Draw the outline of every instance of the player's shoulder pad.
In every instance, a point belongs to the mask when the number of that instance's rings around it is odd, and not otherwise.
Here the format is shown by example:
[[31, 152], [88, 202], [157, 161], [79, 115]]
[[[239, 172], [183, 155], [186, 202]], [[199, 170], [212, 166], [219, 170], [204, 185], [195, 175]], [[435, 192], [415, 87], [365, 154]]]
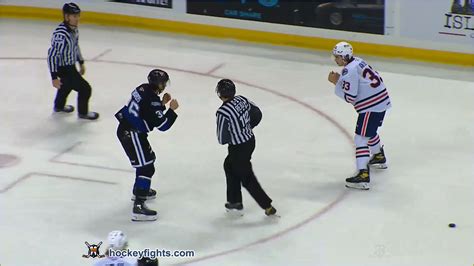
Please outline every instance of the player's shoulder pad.
[[359, 67], [362, 69], [366, 67], [367, 65], [368, 64], [363, 61], [359, 63]]
[[357, 58], [358, 60], [358, 66], [362, 69], [366, 67], [367, 65], [367, 63], [361, 58]]
[[349, 74], [358, 72], [358, 62], [354, 60], [355, 61], [353, 61], [347, 65], [346, 65], [342, 71], [341, 76], [347, 75]]
[[140, 86], [136, 88], [138, 92], [143, 93], [145, 92], [145, 88], [143, 83], [141, 86], [140, 84]]
[[136, 90], [140, 95], [146, 98], [151, 98], [156, 95], [153, 91], [149, 85], [150, 84], [144, 83], [137, 87]]

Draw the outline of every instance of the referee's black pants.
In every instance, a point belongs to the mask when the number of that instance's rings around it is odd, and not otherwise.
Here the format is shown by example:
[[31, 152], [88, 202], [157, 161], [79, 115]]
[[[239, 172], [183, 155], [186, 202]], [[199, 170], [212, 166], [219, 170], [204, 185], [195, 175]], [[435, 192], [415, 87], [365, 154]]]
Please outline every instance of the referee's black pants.
[[228, 155], [224, 162], [224, 168], [226, 176], [227, 186], [227, 201], [230, 203], [242, 203], [241, 185], [246, 188], [250, 195], [254, 198], [261, 208], [265, 209], [270, 207], [272, 201], [262, 188], [257, 179], [252, 169], [251, 158], [253, 152], [255, 148], [255, 137], [242, 144], [236, 145], [228, 145]]
[[56, 97], [54, 103], [54, 109], [63, 109], [66, 103], [67, 98], [71, 91], [74, 90], [78, 92], [77, 105], [79, 115], [80, 114], [87, 115], [88, 111], [88, 105], [89, 99], [91, 95], [91, 87], [87, 81], [80, 74], [77, 70], [75, 64], [70, 66], [65, 66], [59, 67], [58, 71], [58, 75], [62, 84], [60, 88], [57, 91]]

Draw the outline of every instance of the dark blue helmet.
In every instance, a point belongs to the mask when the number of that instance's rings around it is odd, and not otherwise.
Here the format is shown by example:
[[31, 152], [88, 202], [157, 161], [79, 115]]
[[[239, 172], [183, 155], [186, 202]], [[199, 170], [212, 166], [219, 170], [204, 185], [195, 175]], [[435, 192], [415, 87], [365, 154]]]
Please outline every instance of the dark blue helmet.
[[160, 86], [158, 85], [160, 84], [167, 85], [169, 81], [169, 75], [164, 71], [160, 69], [153, 69], [148, 75], [148, 80], [149, 84], [153, 85], [156, 87]]
[[219, 81], [216, 87], [216, 92], [219, 97], [230, 98], [234, 97], [236, 92], [236, 88], [234, 82], [229, 79], [223, 79]]
[[62, 11], [63, 11], [63, 14], [80, 14], [81, 11], [78, 5], [74, 3], [70, 2], [72, 3], [68, 3], [64, 4]]

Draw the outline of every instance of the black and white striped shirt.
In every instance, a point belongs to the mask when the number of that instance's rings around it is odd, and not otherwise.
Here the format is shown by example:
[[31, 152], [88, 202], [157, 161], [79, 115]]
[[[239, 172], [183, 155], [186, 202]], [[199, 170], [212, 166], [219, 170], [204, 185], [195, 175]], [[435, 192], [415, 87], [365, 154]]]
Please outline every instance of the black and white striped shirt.
[[216, 113], [217, 121], [217, 137], [220, 144], [225, 144], [236, 145], [244, 143], [254, 137], [252, 129], [254, 127], [260, 122], [262, 115], [260, 109], [253, 103], [244, 97], [242, 96], [235, 96], [234, 98], [223, 103]]
[[51, 75], [52, 79], [56, 79], [57, 77], [58, 68], [64, 66], [73, 66], [76, 62], [80, 62], [82, 64], [84, 60], [81, 53], [78, 43], [79, 39], [79, 34], [77, 29], [72, 29], [63, 22], [57, 27], [53, 33], [51, 42], [51, 46], [48, 52], [48, 65]]

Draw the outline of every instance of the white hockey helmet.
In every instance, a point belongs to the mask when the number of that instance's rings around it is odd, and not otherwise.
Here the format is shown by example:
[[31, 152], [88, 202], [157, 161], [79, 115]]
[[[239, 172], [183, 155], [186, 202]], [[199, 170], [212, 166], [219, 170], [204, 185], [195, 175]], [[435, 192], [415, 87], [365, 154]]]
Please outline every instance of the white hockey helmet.
[[119, 230], [117, 230], [110, 232], [108, 235], [108, 242], [109, 248], [116, 250], [122, 249], [126, 248], [128, 241], [127, 242], [127, 237], [123, 232]]
[[333, 49], [333, 55], [336, 56], [342, 56], [346, 61], [350, 60], [353, 56], [353, 50], [352, 45], [346, 42], [338, 42]]

